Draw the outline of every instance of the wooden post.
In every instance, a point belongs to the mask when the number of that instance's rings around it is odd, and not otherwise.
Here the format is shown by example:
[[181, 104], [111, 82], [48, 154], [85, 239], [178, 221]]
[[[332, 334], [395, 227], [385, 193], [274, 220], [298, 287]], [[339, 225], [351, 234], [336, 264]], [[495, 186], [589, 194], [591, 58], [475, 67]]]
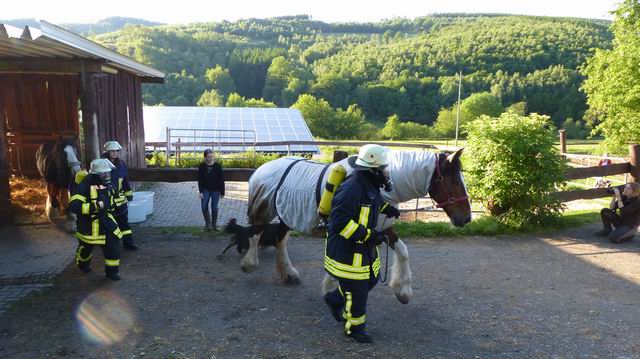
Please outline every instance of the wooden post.
[[3, 115], [4, 111], [0, 111], [0, 226], [5, 225], [10, 223], [12, 219], [12, 213], [9, 180], [9, 168], [7, 154], [7, 143], [5, 130], [4, 126], [5, 120]]
[[631, 168], [630, 169], [628, 179], [629, 182], [640, 182], [640, 145], [635, 144], [629, 146], [629, 151]]
[[339, 150], [335, 150], [333, 154], [333, 161], [334, 163], [339, 161], [348, 157], [348, 152]]
[[567, 153], [566, 142], [566, 134], [565, 129], [561, 129], [560, 131], [559, 129], [560, 146], [560, 150], [561, 154], [566, 153]]
[[83, 71], [81, 74], [81, 98], [82, 124], [84, 135], [84, 143], [85, 161], [86, 168], [88, 168], [91, 161], [100, 157], [99, 144], [98, 129], [97, 96], [95, 82], [92, 74]]

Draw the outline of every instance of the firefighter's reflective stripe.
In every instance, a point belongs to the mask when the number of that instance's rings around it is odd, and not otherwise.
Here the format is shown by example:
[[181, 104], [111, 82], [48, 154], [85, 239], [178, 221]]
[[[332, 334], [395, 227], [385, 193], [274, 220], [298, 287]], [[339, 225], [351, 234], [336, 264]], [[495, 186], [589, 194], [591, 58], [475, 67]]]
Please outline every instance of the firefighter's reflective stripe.
[[351, 329], [352, 324], [351, 322], [352, 314], [351, 312], [353, 300], [352, 299], [352, 293], [350, 292], [345, 292], [345, 307], [344, 311], [345, 323], [345, 330], [346, 334], [351, 334], [350, 327]]
[[369, 239], [371, 231], [367, 228], [368, 222], [370, 211], [370, 207], [368, 206], [362, 206], [360, 212], [359, 219], [358, 223], [362, 225], [363, 227], [367, 229], [367, 233], [364, 239], [365, 241]]
[[124, 193], [126, 197], [129, 197], [133, 195], [133, 192], [130, 190], [125, 192]]
[[358, 267], [346, 264], [341, 263], [334, 260], [325, 255], [324, 266], [327, 271], [336, 276], [342, 278], [356, 280], [368, 280], [370, 277], [370, 271], [369, 266], [360, 266]]
[[124, 237], [124, 235], [128, 235], [132, 234], [132, 230], [130, 229], [122, 231], [121, 232], [121, 233]]
[[87, 216], [90, 212], [90, 203], [83, 203], [81, 208], [82, 214], [87, 214]]
[[77, 262], [85, 262], [89, 261], [92, 257], [92, 254], [90, 254], [86, 257], [82, 257], [81, 255], [81, 251], [85, 248], [81, 245], [79, 245], [76, 254], [76, 258]]
[[360, 253], [354, 253], [353, 262], [353, 267], [361, 267], [362, 265], [362, 254]]
[[70, 197], [70, 202], [75, 201], [73, 200], [78, 200], [82, 202], [82, 203], [86, 203], [86, 197], [79, 194], [75, 194]]
[[120, 260], [118, 259], [113, 260], [109, 259], [105, 259], [105, 265], [108, 266], [119, 266], [120, 262]]
[[118, 192], [119, 194], [122, 190], [123, 186], [123, 182], [124, 178], [119, 178], [118, 181], [118, 185], [117, 190], [118, 188]]
[[86, 243], [90, 244], [101, 245], [105, 244], [105, 237], [104, 235], [96, 237], [88, 235], [84, 235], [76, 231], [75, 235], [78, 239]]
[[368, 219], [370, 211], [370, 207], [368, 206], [362, 206], [360, 212], [358, 223], [362, 225], [366, 228], [368, 223]]
[[390, 203], [386, 202], [381, 206], [380, 211], [380, 212], [384, 211], [389, 205], [389, 204]]
[[359, 225], [354, 221], [352, 220], [351, 219], [340, 233], [340, 235], [346, 239], [349, 239], [358, 228]]

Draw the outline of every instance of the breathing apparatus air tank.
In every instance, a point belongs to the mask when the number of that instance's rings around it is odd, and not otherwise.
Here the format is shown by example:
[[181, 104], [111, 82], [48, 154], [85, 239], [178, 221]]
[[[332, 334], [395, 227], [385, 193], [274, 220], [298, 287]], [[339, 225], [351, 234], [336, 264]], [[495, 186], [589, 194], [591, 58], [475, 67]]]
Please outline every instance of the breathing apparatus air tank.
[[339, 165], [334, 165], [331, 169], [329, 175], [325, 184], [325, 190], [322, 195], [318, 209], [319, 214], [321, 218], [326, 219], [328, 218], [331, 210], [331, 203], [334, 195], [336, 191], [339, 186], [344, 180], [346, 176], [346, 170], [343, 166]]

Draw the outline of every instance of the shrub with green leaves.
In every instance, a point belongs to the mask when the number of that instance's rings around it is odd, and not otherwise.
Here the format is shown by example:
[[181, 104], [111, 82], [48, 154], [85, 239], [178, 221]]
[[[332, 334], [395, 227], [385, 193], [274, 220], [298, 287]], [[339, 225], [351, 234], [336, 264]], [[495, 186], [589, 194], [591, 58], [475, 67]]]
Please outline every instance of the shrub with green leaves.
[[562, 203], [552, 199], [548, 194], [562, 185], [567, 165], [554, 144], [556, 131], [548, 117], [535, 114], [526, 117], [511, 113], [503, 113], [499, 118], [483, 116], [467, 125], [468, 137], [466, 153], [468, 166], [465, 174], [471, 197], [484, 200], [492, 214], [505, 223], [518, 227], [549, 224], [557, 220], [563, 207]]

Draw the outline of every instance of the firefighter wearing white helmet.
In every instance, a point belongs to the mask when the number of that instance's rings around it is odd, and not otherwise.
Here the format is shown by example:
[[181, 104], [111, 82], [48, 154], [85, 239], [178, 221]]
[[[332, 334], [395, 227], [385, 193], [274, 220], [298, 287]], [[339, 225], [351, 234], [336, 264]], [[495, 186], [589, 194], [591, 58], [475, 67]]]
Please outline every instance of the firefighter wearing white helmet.
[[76, 214], [76, 236], [79, 242], [76, 252], [76, 263], [80, 270], [85, 273], [91, 272], [90, 262], [91, 264], [93, 246], [98, 245], [102, 247], [105, 260], [105, 275], [112, 280], [119, 280], [120, 250], [119, 241], [122, 237], [122, 233], [113, 214], [116, 207], [115, 202], [115, 192], [111, 185], [111, 172], [114, 166], [111, 162], [105, 159], [96, 159], [91, 162], [89, 173], [72, 191], [69, 206], [70, 211]]
[[115, 199], [116, 207], [114, 214], [123, 235], [123, 247], [128, 250], [137, 250], [138, 246], [133, 242], [132, 231], [128, 222], [128, 202], [133, 199], [133, 193], [128, 180], [128, 171], [126, 163], [120, 157], [120, 151], [124, 148], [116, 141], [107, 141], [103, 147], [105, 151], [101, 157], [107, 159], [114, 167], [111, 172], [112, 183], [117, 193]]
[[375, 230], [380, 213], [395, 217], [399, 216], [398, 210], [384, 202], [380, 193], [380, 187], [391, 190], [391, 183], [386, 169], [389, 163], [387, 150], [380, 145], [368, 144], [361, 148], [357, 157], [352, 157], [347, 161], [355, 170], [337, 189], [333, 198], [328, 223], [324, 267], [327, 273], [337, 279], [339, 284], [337, 289], [324, 295], [324, 300], [329, 307], [334, 318], [339, 322], [343, 322], [345, 335], [359, 342], [371, 342], [371, 338], [365, 329], [365, 318], [368, 293], [377, 283], [380, 267], [377, 246], [388, 238], [384, 234]]

